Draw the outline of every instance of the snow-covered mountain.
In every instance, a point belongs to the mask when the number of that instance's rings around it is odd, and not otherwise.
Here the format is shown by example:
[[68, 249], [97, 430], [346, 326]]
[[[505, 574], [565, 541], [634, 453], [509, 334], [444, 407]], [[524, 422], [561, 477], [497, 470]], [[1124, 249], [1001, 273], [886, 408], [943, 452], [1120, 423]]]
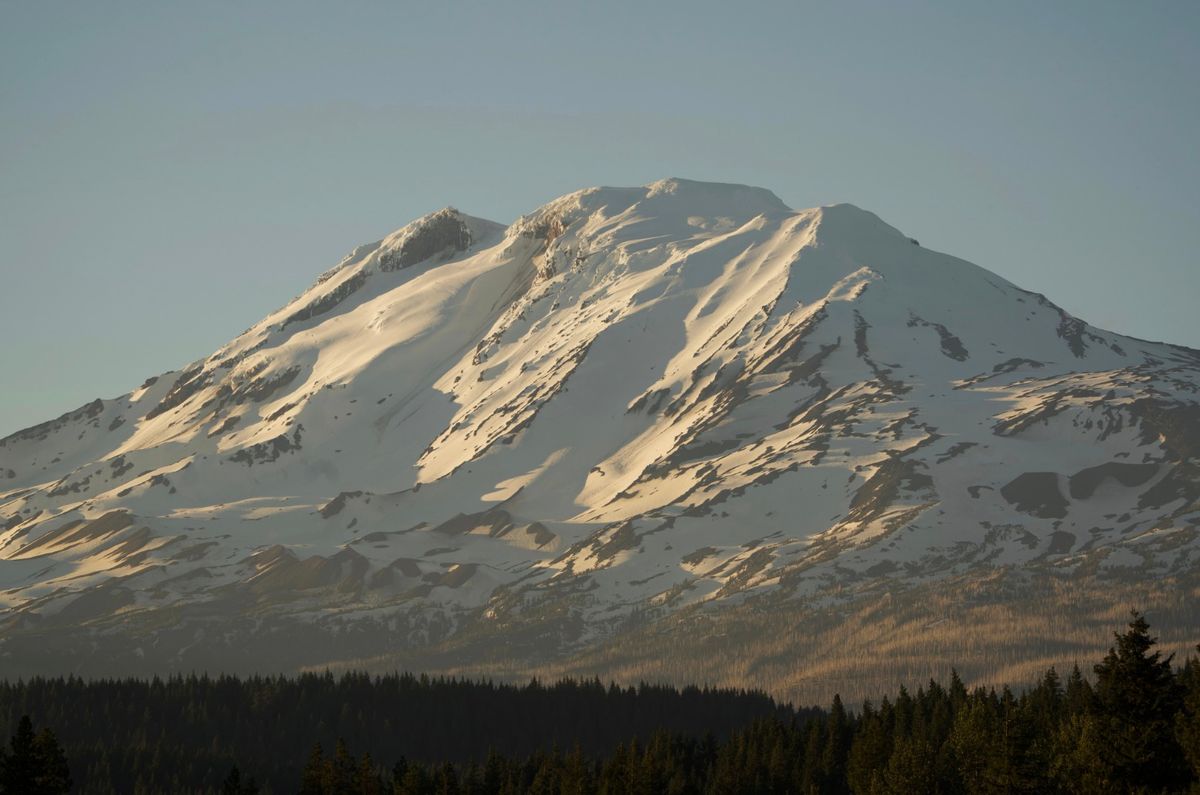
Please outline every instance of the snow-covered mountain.
[[360, 246], [304, 293], [204, 360], [0, 441], [0, 657], [11, 672], [282, 668], [372, 657], [460, 669], [503, 658], [513, 671], [602, 648], [633, 626], [668, 625], [672, 615], [719, 617], [745, 604], [839, 606], [860, 597], [1007, 574], [1104, 583], [1189, 578], [1196, 570], [1200, 516], [1200, 352], [1099, 330], [983, 269], [919, 245], [869, 212], [846, 204], [794, 212], [766, 189], [669, 179], [640, 188], [591, 188], [555, 200], [506, 228], [447, 208], [425, 216], [376, 243]]

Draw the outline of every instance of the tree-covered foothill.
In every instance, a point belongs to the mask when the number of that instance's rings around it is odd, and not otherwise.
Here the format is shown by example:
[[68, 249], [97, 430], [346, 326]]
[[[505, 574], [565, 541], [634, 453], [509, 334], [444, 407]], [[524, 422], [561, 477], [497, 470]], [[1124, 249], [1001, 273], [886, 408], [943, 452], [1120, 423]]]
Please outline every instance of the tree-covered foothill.
[[621, 744], [611, 753], [594, 758], [575, 749], [554, 748], [519, 757], [495, 754], [466, 764], [402, 759], [386, 771], [366, 756], [357, 759], [343, 743], [329, 756], [317, 745], [297, 779], [304, 795], [339, 793], [393, 793], [397, 795], [512, 793], [816, 793], [878, 795], [997, 793], [1065, 793], [1072, 794], [1200, 792], [1200, 663], [1191, 658], [1179, 671], [1157, 650], [1145, 619], [1137, 613], [1088, 681], [1076, 665], [1064, 683], [1052, 667], [1035, 686], [1017, 695], [1007, 688], [968, 690], [956, 675], [945, 685], [933, 681], [913, 693], [905, 689], [850, 716], [836, 696], [830, 709], [817, 715], [760, 718], [721, 741], [659, 732]]
[[[1200, 660], [1190, 658], [1181, 668], [1158, 650], [1144, 617], [1137, 614], [1088, 678], [1076, 665], [1064, 679], [1051, 667], [1036, 685], [1017, 694], [1006, 688], [966, 688], [958, 675], [848, 710], [836, 696], [828, 710], [795, 710], [777, 705], [762, 694], [723, 690], [605, 687], [595, 682], [517, 687], [412, 677], [187, 678], [151, 682], [56, 680], [0, 685], [0, 714], [54, 715], [71, 763], [70, 772], [52, 734], [34, 734], [28, 716], [20, 721], [2, 766], [4, 792], [62, 792], [74, 776], [78, 792], [214, 792], [233, 794], [299, 792], [303, 795], [478, 795], [496, 793], [646, 793], [816, 793], [882, 795], [893, 793], [1200, 793]], [[48, 773], [46, 789], [13, 789], [9, 775], [28, 776], [32, 759]]]

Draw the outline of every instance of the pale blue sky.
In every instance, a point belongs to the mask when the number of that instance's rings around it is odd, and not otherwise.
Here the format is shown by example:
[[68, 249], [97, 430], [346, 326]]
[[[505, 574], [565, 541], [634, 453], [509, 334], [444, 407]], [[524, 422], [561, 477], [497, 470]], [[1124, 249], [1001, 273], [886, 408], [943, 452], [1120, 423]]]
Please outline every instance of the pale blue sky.
[[847, 201], [872, 210], [928, 247], [967, 258], [1051, 299], [1088, 321], [1120, 332], [1200, 347], [1200, 2], [577, 3], [540, 3], [100, 3], [2, 2], [0, 12], [0, 435], [138, 385], [144, 378], [204, 356], [301, 290], [349, 250], [445, 204], [504, 223], [564, 192], [595, 184], [634, 185], [670, 175], [762, 185], [796, 208]]

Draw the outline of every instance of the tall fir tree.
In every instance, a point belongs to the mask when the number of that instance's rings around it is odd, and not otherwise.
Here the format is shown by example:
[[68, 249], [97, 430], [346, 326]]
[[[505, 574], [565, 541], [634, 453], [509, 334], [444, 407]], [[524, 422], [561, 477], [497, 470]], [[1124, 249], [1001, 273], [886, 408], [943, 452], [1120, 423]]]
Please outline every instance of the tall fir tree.
[[0, 791], [6, 795], [58, 795], [70, 791], [72, 782], [66, 757], [53, 732], [46, 728], [35, 734], [32, 722], [27, 714], [19, 720], [17, 729], [10, 742], [9, 752], [0, 757]]
[[[1183, 690], [1183, 707], [1176, 717], [1175, 731], [1182, 752], [1190, 767], [1192, 780], [1200, 782], [1200, 658], [1189, 659], [1180, 675], [1180, 684]], [[1200, 644], [1195, 649], [1200, 654]]]
[[875, 781], [886, 766], [892, 750], [892, 739], [882, 716], [876, 712], [869, 701], [864, 704], [861, 716], [851, 746], [847, 766], [847, 783], [853, 793], [869, 793]]
[[1156, 649], [1157, 639], [1150, 636], [1148, 622], [1139, 612], [1133, 611], [1128, 631], [1115, 634], [1115, 644], [1101, 663], [1095, 665], [1096, 682], [1095, 691], [1098, 740], [1110, 760], [1117, 779], [1136, 790], [1141, 788], [1153, 792], [1178, 790], [1188, 778], [1183, 753], [1175, 737], [1174, 720], [1182, 702], [1182, 695], [1171, 665], [1173, 655], [1165, 657]]
[[317, 742], [312, 748], [305, 766], [302, 771], [299, 791], [300, 795], [324, 795], [325, 789], [325, 761], [322, 746]]
[[835, 694], [826, 723], [826, 734], [825, 743], [821, 756], [823, 792], [838, 795], [848, 792], [846, 785], [846, 767], [852, 731], [849, 719], [839, 694]]
[[1069, 715], [1080, 715], [1091, 711], [1094, 706], [1094, 692], [1090, 684], [1083, 676], [1077, 662], [1073, 666], [1064, 689], [1063, 709]]

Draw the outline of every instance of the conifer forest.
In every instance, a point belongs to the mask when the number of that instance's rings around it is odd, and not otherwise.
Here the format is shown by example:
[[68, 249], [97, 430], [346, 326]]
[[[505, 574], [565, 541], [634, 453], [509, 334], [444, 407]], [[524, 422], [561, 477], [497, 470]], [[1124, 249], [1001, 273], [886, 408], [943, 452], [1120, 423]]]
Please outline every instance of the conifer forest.
[[0, 717], [12, 738], [0, 754], [0, 793], [302, 793], [308, 795], [543, 793], [1116, 793], [1183, 793], [1200, 791], [1200, 659], [1175, 660], [1159, 651], [1147, 620], [1136, 612], [1102, 661], [1065, 672], [1049, 668], [1039, 682], [1023, 689], [966, 687], [957, 675], [850, 707], [835, 695], [827, 708], [794, 709], [758, 692], [658, 686], [621, 687], [593, 681], [531, 682], [522, 686], [408, 675], [310, 674], [293, 677], [179, 677], [149, 680], [38, 679], [0, 684]]

